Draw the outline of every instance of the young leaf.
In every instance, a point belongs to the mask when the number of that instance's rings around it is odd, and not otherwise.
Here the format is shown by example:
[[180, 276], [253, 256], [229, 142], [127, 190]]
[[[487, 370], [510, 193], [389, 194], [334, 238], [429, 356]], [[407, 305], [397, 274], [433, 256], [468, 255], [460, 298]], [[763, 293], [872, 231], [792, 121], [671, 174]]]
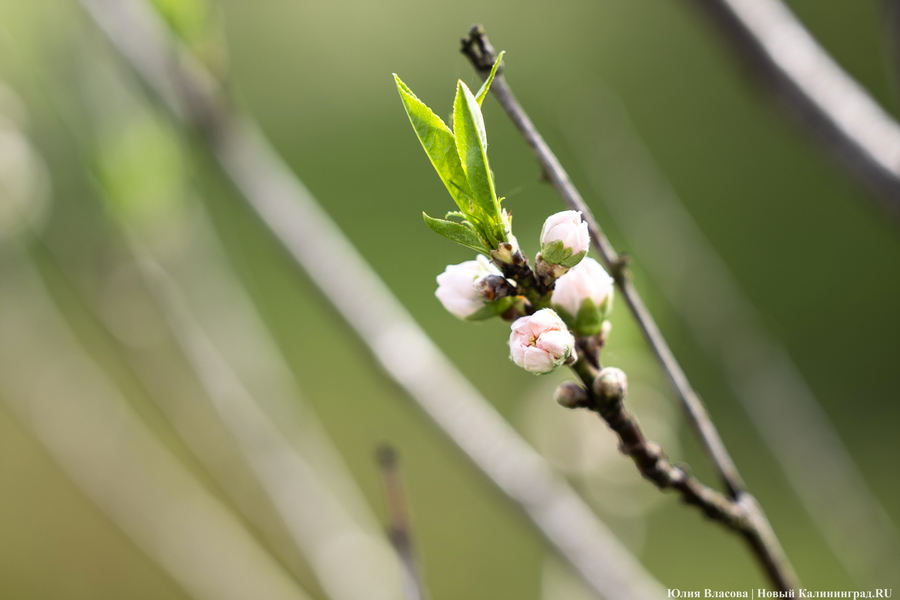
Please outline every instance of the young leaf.
[[459, 223], [433, 218], [423, 212], [423, 216], [426, 224], [436, 233], [450, 240], [489, 256], [489, 250], [485, 247], [477, 233], [465, 225]]
[[460, 160], [454, 135], [438, 116], [415, 96], [411, 90], [395, 74], [394, 78], [403, 103], [409, 118], [423, 147], [436, 170], [456, 203], [463, 212], [472, 212], [473, 194]]
[[479, 106], [481, 106], [485, 97], [487, 96], [488, 92], [503, 58], [505, 51], [501, 51], [492, 67], [490, 74], [481, 87], [476, 95], [476, 100]]
[[505, 232], [500, 219], [500, 208], [496, 196], [486, 151], [487, 139], [482, 114], [475, 98], [464, 82], [459, 81], [454, 107], [454, 121], [456, 144], [460, 159], [480, 213], [488, 240], [492, 245], [497, 241], [505, 241]]

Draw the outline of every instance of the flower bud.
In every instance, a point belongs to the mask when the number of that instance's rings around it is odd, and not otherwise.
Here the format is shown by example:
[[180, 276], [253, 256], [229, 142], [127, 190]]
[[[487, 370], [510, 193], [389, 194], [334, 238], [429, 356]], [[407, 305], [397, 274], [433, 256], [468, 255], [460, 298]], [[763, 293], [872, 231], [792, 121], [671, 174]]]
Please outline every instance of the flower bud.
[[510, 237], [514, 242], [502, 242], [498, 244], [498, 248], [490, 252], [491, 256], [496, 262], [508, 265], [524, 265], [526, 261], [525, 257], [519, 249], [514, 237]]
[[503, 298], [493, 302], [481, 293], [480, 280], [493, 277], [500, 277], [500, 271], [483, 256], [479, 255], [476, 260], [467, 261], [457, 265], [449, 265], [436, 279], [438, 286], [435, 295], [449, 312], [461, 319], [468, 320], [481, 320], [503, 312], [509, 307], [514, 298]]
[[552, 264], [559, 264], [565, 267], [572, 267], [579, 263], [586, 254], [590, 244], [589, 232], [587, 223], [582, 220], [580, 211], [561, 211], [548, 217], [543, 226], [541, 236], [541, 255], [546, 262]]
[[606, 367], [600, 371], [593, 383], [593, 389], [595, 393], [601, 400], [609, 402], [620, 401], [624, 399], [627, 393], [627, 378], [624, 372], [620, 369], [613, 367]]
[[531, 372], [540, 374], [551, 372], [560, 366], [573, 353], [575, 340], [565, 324], [552, 309], [542, 309], [529, 316], [520, 318], [512, 324], [509, 343], [511, 358], [517, 365]]
[[601, 332], [604, 320], [611, 309], [614, 281], [597, 261], [591, 258], [586, 258], [557, 280], [551, 298], [551, 305], [572, 329], [577, 335], [594, 335]]
[[474, 286], [475, 290], [484, 300], [491, 301], [510, 296], [515, 294], [515, 289], [512, 284], [503, 277], [498, 275], [487, 275], [475, 280]]
[[566, 381], [561, 383], [555, 392], [554, 397], [557, 403], [566, 408], [577, 408], [586, 406], [588, 399], [586, 390], [579, 384], [574, 381]]

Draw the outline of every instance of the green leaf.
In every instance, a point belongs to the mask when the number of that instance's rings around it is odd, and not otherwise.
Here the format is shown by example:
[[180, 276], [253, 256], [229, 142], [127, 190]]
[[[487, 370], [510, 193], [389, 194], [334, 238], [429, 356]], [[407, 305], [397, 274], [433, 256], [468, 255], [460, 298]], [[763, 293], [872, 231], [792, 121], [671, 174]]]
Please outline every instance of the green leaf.
[[487, 138], [480, 107], [466, 84], [459, 80], [454, 107], [454, 120], [456, 144], [462, 166], [465, 172], [477, 206], [476, 215], [482, 223], [488, 242], [494, 247], [501, 241], [506, 241], [506, 235], [500, 215], [500, 206], [497, 200], [492, 177], [487, 158]]
[[473, 194], [461, 163], [454, 135], [438, 116], [415, 96], [411, 90], [395, 74], [394, 78], [403, 103], [411, 123], [427, 155], [456, 203], [462, 211], [468, 213], [472, 211], [474, 202]]
[[501, 51], [494, 64], [492, 67], [490, 74], [481, 87], [476, 95], [476, 100], [479, 106], [481, 106], [484, 99], [487, 95], [494, 78], [505, 53], [505, 51]]
[[459, 223], [433, 218], [423, 212], [423, 216], [426, 224], [436, 233], [450, 240], [489, 256], [489, 249], [485, 248], [484, 244], [478, 234], [471, 228], [465, 225]]

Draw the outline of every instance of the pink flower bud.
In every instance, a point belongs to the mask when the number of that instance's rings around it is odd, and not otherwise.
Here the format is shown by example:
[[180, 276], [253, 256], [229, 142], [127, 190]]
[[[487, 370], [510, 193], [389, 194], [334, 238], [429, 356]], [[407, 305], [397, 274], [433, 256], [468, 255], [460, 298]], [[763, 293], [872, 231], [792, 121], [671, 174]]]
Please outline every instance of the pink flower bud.
[[436, 279], [438, 286], [435, 295], [446, 309], [451, 313], [461, 319], [468, 319], [473, 317], [486, 305], [486, 298], [476, 289], [475, 284], [481, 278], [493, 275], [501, 275], [500, 271], [481, 254], [475, 260], [467, 261], [457, 265], [449, 265], [442, 274], [438, 275]]
[[511, 358], [518, 366], [535, 373], [548, 373], [559, 367], [573, 352], [575, 340], [565, 324], [552, 309], [542, 309], [529, 316], [520, 318], [512, 324], [509, 343]]
[[551, 304], [578, 333], [584, 335], [592, 335], [598, 333], [609, 310], [612, 298], [614, 281], [597, 261], [591, 258], [586, 258], [559, 278], [556, 282], [551, 298]]
[[561, 264], [567, 267], [573, 267], [585, 256], [589, 248], [590, 240], [587, 223], [582, 220], [580, 211], [569, 210], [557, 213], [547, 218], [543, 226], [541, 236], [541, 254], [544, 260], [551, 264]]

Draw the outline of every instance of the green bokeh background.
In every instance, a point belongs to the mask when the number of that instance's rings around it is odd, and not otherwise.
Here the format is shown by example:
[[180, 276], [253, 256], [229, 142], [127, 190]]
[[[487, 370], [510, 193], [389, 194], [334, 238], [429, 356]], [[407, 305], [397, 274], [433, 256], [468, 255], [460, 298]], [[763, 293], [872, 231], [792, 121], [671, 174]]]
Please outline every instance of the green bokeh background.
[[[234, 92], [287, 162], [423, 327], [504, 416], [521, 426], [525, 398], [543, 382], [515, 368], [506, 358], [504, 323], [460, 324], [433, 297], [434, 277], [449, 262], [467, 260], [468, 252], [432, 234], [421, 221], [422, 210], [438, 215], [451, 204], [410, 129], [390, 77], [394, 71], [439, 114], [448, 114], [457, 77], [474, 86], [478, 80], [458, 48], [458, 39], [475, 20], [484, 24], [497, 48], [507, 50], [507, 79], [618, 247], [638, 256], [636, 280], [673, 349], [704, 399], [745, 478], [765, 509], [807, 588], [852, 589], [852, 581], [828, 549], [716, 368], [641, 269], [640, 252], [619, 234], [560, 129], [585, 87], [601, 81], [617, 93], [657, 162], [774, 333], [781, 339], [833, 421], [872, 489], [895, 522], [900, 521], [900, 405], [900, 229], [874, 209], [865, 190], [774, 104], [695, 5], [684, 0], [522, 2], [329, 2], [224, 0], [214, 3], [224, 22]], [[401, 451], [415, 534], [432, 598], [538, 599], [548, 547], [519, 510], [504, 498], [377, 368], [333, 310], [296, 270], [207, 159], [198, 154], [191, 174], [227, 248], [228, 256], [270, 327], [302, 386], [377, 514], [387, 518], [382, 485], [371, 454], [386, 439]], [[43, 235], [50, 251], [34, 250], [50, 287], [80, 336], [114, 374], [120, 367], [95, 323], [86, 316], [46, 254], [65, 254], [70, 271], [88, 279], [103, 268], [103, 242], [110, 230], [70, 140], [89, 124], [80, 119], [79, 80], [90, 67], [77, 57], [84, 52], [108, 54], [106, 42], [76, 4], [67, 0], [1, 0], [0, 5], [0, 75], [24, 100], [30, 113], [29, 134], [48, 164], [54, 185], [54, 211]], [[0, 407], [0, 598], [178, 598], [184, 592], [94, 508], [8, 411]], [[686, 589], [750, 589], [765, 584], [740, 540], [670, 498], [647, 517], [647, 537], [639, 557], [664, 585]], [[795, 0], [788, 3], [835, 59], [896, 115], [893, 67], [886, 58], [882, 6], [869, 1]], [[516, 235], [531, 255], [543, 218], [561, 207], [551, 188], [538, 182], [537, 164], [498, 106], [488, 98], [484, 109], [498, 191], [515, 217]], [[615, 313], [611, 352], [644, 349], [621, 303]], [[712, 472], [686, 428], [679, 457], [708, 481]], [[170, 426], [147, 411], [154, 428], [165, 436]], [[130, 399], [140, 404], [140, 393], [125, 384]]]

